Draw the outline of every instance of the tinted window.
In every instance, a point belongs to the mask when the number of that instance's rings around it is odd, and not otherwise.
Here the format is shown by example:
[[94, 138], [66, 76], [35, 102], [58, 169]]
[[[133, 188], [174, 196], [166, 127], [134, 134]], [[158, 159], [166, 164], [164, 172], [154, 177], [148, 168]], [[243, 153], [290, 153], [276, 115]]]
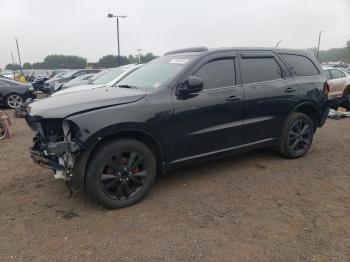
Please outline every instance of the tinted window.
[[295, 73], [296, 74], [300, 76], [308, 76], [317, 75], [320, 73], [319, 72], [314, 64], [311, 60], [306, 57], [297, 55], [281, 54], [281, 55], [286, 61]]
[[233, 59], [223, 59], [219, 60], [216, 60], [209, 62], [201, 67], [194, 75], [203, 78], [203, 89], [211, 89], [221, 87], [233, 86], [235, 83], [235, 74], [234, 63]]
[[281, 69], [277, 63], [274, 58], [242, 58], [242, 64], [243, 82], [246, 84], [250, 83], [268, 81], [280, 79], [283, 77]]
[[332, 75], [332, 79], [343, 78], [347, 77], [346, 76], [345, 73], [342, 72], [342, 71], [334, 69], [332, 69], [330, 70]]

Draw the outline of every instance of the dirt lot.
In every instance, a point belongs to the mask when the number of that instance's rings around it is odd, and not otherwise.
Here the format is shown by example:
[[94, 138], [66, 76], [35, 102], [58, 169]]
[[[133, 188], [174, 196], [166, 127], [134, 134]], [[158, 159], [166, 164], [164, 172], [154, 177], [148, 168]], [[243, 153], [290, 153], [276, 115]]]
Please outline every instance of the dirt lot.
[[152, 191], [145, 200], [132, 207], [114, 211], [106, 210], [93, 203], [82, 193], [75, 194], [70, 198], [63, 182], [52, 178], [51, 172], [32, 163], [27, 148], [31, 142], [31, 133], [23, 120], [13, 119], [14, 139], [0, 142], [1, 157], [0, 162], [0, 261], [111, 261], [306, 261], [350, 261], [350, 120], [328, 120], [325, 127], [318, 130], [312, 148], [306, 157], [296, 160], [285, 160], [266, 150], [253, 152], [193, 167], [180, 169], [159, 178]]

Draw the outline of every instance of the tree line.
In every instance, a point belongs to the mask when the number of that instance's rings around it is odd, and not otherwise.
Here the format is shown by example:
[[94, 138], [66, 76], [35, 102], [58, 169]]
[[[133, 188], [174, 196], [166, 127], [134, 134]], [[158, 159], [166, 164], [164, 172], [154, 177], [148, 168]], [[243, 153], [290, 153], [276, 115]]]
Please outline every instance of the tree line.
[[[23, 64], [23, 69], [77, 69], [89, 67], [96, 68], [109, 68], [118, 66], [118, 57], [113, 55], [108, 55], [104, 56], [96, 63], [88, 63], [86, 59], [82, 57], [77, 56], [57, 55], [48, 55], [43, 62], [37, 62], [32, 64], [27, 62]], [[327, 50], [320, 50], [319, 55], [319, 62], [336, 62], [338, 61], [346, 63], [350, 63], [350, 40], [348, 40], [345, 47], [341, 48], [334, 48]], [[138, 56], [128, 55], [130, 56], [120, 56], [120, 61], [122, 65], [133, 63], [138, 63]], [[158, 57], [152, 54], [154, 53], [148, 53], [141, 56], [141, 63], [146, 63]], [[20, 66], [17, 64], [9, 64], [4, 68], [12, 70], [19, 70]], [[307, 49], [315, 54], [315, 57], [317, 54], [317, 47]]]
[[[332, 48], [328, 50], [320, 50], [319, 53], [319, 61], [322, 62], [337, 62], [339, 61], [345, 63], [349, 63], [350, 65], [350, 40], [348, 40], [345, 47], [339, 48]], [[317, 55], [317, 48], [315, 47], [313, 48], [309, 48], [308, 50], [312, 52], [316, 55]]]
[[[43, 62], [39, 62], [31, 63], [27, 62], [23, 63], [23, 69], [79, 69], [88, 67], [95, 68], [109, 68], [118, 66], [118, 56], [110, 55], [106, 55], [99, 59], [97, 63], [89, 63], [86, 58], [81, 57], [77, 56], [63, 55], [49, 55], [44, 58]], [[120, 61], [121, 65], [133, 63], [138, 63], [140, 57], [136, 56], [131, 55], [127, 56], [120, 56]], [[148, 53], [140, 56], [141, 63], [146, 63], [158, 57], [152, 54], [154, 53]], [[4, 68], [11, 70], [20, 70], [20, 65], [16, 63], [14, 64], [7, 64]]]

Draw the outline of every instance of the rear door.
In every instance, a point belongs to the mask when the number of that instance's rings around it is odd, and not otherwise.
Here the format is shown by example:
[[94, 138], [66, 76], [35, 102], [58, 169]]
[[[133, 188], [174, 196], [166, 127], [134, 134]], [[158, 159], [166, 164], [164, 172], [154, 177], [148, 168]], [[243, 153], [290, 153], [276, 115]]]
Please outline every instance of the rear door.
[[242, 86], [237, 85], [237, 77], [236, 70], [237, 64], [236, 52], [231, 51], [220, 52], [207, 56], [197, 63], [187, 74], [185, 78], [191, 75], [202, 78], [204, 83], [204, 89], [196, 94], [184, 97], [174, 94], [175, 134], [178, 161], [204, 154], [208, 154], [237, 146], [243, 143], [243, 91]]
[[278, 56], [271, 51], [240, 51], [239, 54], [243, 86], [245, 94], [244, 115], [245, 113], [244, 125], [245, 143], [258, 143], [272, 140], [279, 137], [286, 118], [292, 109], [296, 104], [296, 98], [298, 94], [298, 87], [294, 85], [285, 65]]

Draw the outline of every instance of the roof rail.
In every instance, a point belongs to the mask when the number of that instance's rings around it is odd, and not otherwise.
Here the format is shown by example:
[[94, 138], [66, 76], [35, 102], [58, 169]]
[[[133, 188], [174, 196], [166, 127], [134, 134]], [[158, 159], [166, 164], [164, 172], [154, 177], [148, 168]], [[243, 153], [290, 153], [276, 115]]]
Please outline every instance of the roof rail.
[[179, 53], [194, 52], [201, 52], [208, 51], [208, 48], [203, 46], [199, 47], [196, 47], [180, 49], [176, 50], [170, 51], [164, 54], [165, 56], [168, 55]]

